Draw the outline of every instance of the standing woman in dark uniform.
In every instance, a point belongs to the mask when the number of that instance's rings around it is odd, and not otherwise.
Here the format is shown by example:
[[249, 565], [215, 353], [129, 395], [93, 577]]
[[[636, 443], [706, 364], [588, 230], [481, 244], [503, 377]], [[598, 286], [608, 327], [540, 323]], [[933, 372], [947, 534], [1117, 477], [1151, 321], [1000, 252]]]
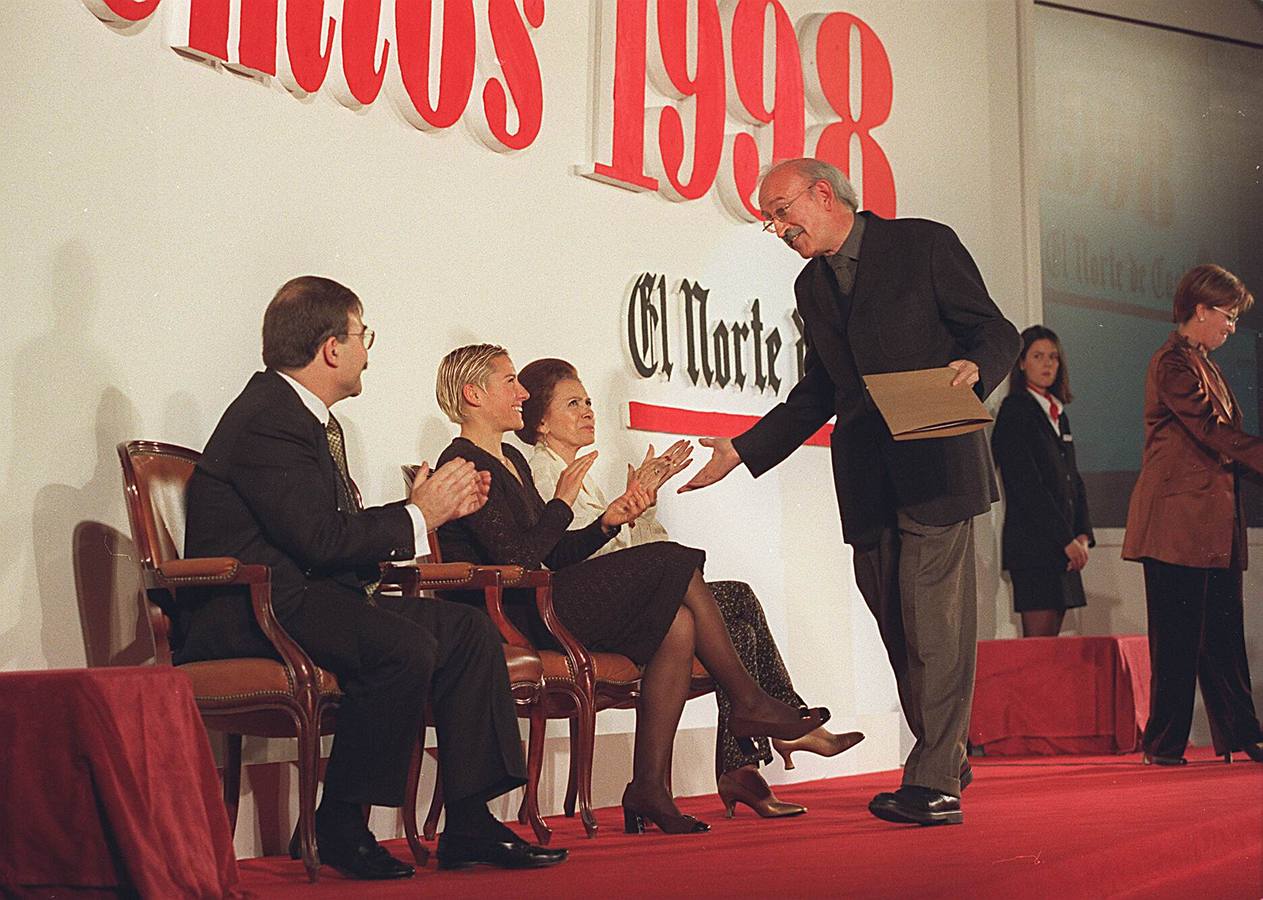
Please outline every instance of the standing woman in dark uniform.
[[1064, 407], [1073, 399], [1059, 339], [1053, 330], [1036, 324], [1021, 332], [1022, 349], [1010, 377], [1010, 388], [998, 414], [992, 437], [993, 454], [1004, 484], [1006, 509], [1002, 538], [1002, 566], [1009, 571], [1013, 587], [1015, 611], [1021, 615], [1024, 637], [1057, 636], [1067, 609], [1086, 606], [1081, 571], [1088, 559], [1088, 548], [1094, 545], [1084, 485], [1076, 466], [1069, 420]]
[[1178, 327], [1151, 358], [1146, 378], [1144, 414], [1145, 436], [1141, 470], [1130, 503], [1122, 557], [1143, 562], [1152, 675], [1150, 715], [1142, 740], [1145, 764], [1182, 765], [1191, 726], [1195, 684], [1200, 682], [1215, 751], [1229, 761], [1233, 750], [1243, 750], [1254, 761], [1263, 762], [1263, 736], [1253, 703], [1244, 635], [1242, 574], [1247, 564], [1246, 524], [1239, 483], [1242, 472], [1263, 473], [1263, 438], [1243, 432], [1241, 410], [1219, 367], [1209, 357], [1235, 330], [1238, 317], [1252, 307], [1253, 297], [1236, 276], [1216, 265], [1198, 265], [1184, 274], [1175, 291], [1172, 316]]

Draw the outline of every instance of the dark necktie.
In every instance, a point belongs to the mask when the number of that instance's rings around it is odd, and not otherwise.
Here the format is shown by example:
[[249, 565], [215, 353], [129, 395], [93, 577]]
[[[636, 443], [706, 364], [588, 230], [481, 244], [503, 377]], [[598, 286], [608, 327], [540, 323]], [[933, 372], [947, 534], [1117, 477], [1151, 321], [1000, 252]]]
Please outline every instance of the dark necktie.
[[[339, 508], [348, 511], [352, 514], [358, 514], [362, 508], [357, 495], [352, 486], [347, 463], [343, 433], [340, 424], [331, 413], [325, 428], [331, 456], [334, 462], [338, 477], [338, 498]], [[380, 584], [380, 577], [363, 585], [366, 597], [372, 604], [374, 592]]]

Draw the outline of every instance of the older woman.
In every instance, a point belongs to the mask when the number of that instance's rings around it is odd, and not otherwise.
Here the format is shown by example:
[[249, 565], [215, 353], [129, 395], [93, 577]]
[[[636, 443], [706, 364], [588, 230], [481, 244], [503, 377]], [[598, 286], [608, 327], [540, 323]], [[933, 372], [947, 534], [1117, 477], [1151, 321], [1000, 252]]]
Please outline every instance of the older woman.
[[1002, 562], [1012, 581], [1015, 611], [1021, 616], [1024, 637], [1058, 636], [1067, 609], [1086, 606], [1081, 570], [1088, 561], [1088, 548], [1094, 544], [1084, 484], [1077, 469], [1069, 419], [1065, 409], [1072, 399], [1067, 368], [1058, 335], [1040, 324], [1022, 331], [1022, 349], [1011, 373], [1009, 392], [999, 410], [991, 440], [993, 453], [1005, 487], [1006, 508], [1002, 541]]
[[[544, 493], [554, 490], [564, 472], [595, 439], [595, 416], [590, 399], [573, 365], [561, 359], [541, 359], [526, 365], [518, 377], [531, 396], [523, 406], [524, 427], [516, 432], [519, 438], [535, 448], [529, 460], [536, 487]], [[769, 694], [793, 706], [802, 706], [768, 626], [759, 600], [747, 583], [734, 581], [707, 581], [744, 667]], [[730, 817], [737, 802], [744, 803], [764, 818], [804, 814], [805, 806], [779, 801], [758, 771], [759, 764], [773, 759], [766, 737], [743, 749], [730, 731], [731, 701], [723, 687], [716, 691], [719, 714], [715, 760], [718, 792]], [[833, 757], [860, 742], [862, 733], [832, 734], [821, 727], [795, 741], [770, 741], [790, 769], [793, 751], [801, 750]], [[652, 504], [593, 555], [670, 540], [666, 530], [656, 519]], [[591, 475], [585, 478], [572, 505], [575, 517], [573, 527], [585, 526], [601, 515], [609, 503]], [[682, 440], [655, 458], [652, 446], [638, 470], [628, 466], [629, 482], [655, 470], [666, 471], [667, 477], [682, 469], [689, 452], [688, 442]]]
[[[638, 547], [595, 558], [589, 558], [643, 512], [657, 483], [644, 487], [634, 478], [625, 492], [584, 528], [568, 531], [573, 515], [571, 508], [595, 455], [589, 454], [565, 468], [551, 501], [542, 500], [523, 455], [502, 441], [505, 432], [523, 428], [522, 405], [528, 398], [503, 347], [481, 344], [454, 349], [440, 364], [437, 382], [438, 404], [462, 432], [442, 454], [440, 463], [463, 457], [491, 475], [489, 498], [483, 509], [439, 528], [439, 540], [446, 560], [553, 568], [554, 603], [561, 622], [591, 650], [623, 653], [643, 667], [633, 758], [633, 777], [622, 797], [626, 831], [641, 832], [647, 819], [669, 834], [705, 831], [708, 825], [678, 812], [669, 790], [672, 743], [689, 686], [693, 656], [697, 656], [733, 699], [732, 733], [742, 739], [765, 735], [793, 741], [814, 730], [828, 718], [828, 710], [795, 708], [768, 695], [743, 668], [726, 631], [715, 600], [700, 574], [705, 553], [670, 542]], [[506, 614], [540, 646], [556, 647], [529, 598], [511, 590], [506, 593]], [[656, 478], [666, 474], [658, 465]]]
[[1142, 561], [1144, 568], [1152, 676], [1150, 717], [1142, 737], [1146, 764], [1181, 765], [1191, 726], [1194, 685], [1200, 682], [1216, 751], [1229, 761], [1233, 750], [1243, 750], [1252, 760], [1263, 763], [1263, 737], [1252, 699], [1243, 627], [1242, 574], [1247, 562], [1246, 530], [1239, 481], [1242, 470], [1263, 474], [1263, 439], [1243, 432], [1241, 410], [1223, 375], [1209, 354], [1224, 344], [1254, 300], [1238, 277], [1218, 266], [1201, 264], [1185, 273], [1175, 291], [1172, 316], [1178, 327], [1150, 360], [1145, 387], [1145, 440], [1140, 476], [1131, 497], [1123, 553], [1125, 559]]

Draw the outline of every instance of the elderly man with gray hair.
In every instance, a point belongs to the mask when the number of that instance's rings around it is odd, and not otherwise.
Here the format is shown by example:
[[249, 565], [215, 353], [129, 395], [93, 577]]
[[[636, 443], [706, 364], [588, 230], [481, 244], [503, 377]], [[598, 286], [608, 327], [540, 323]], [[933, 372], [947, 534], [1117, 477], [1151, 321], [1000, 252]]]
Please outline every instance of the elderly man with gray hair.
[[901, 706], [916, 741], [906, 761], [901, 788], [874, 796], [868, 809], [882, 820], [926, 825], [962, 823], [960, 793], [973, 777], [965, 754], [975, 666], [976, 592], [972, 520], [998, 499], [991, 458], [982, 432], [942, 438], [895, 442], [864, 387], [864, 375], [948, 366], [958, 371], [953, 386], [970, 387], [983, 399], [1004, 379], [1018, 351], [1018, 333], [990, 298], [975, 263], [954, 232], [942, 224], [920, 219], [886, 219], [859, 209], [855, 191], [841, 171], [817, 159], [797, 159], [776, 164], [762, 181], [759, 198], [766, 229], [808, 261], [794, 285], [807, 346], [803, 377], [786, 399], [737, 439], [701, 439], [713, 457], [680, 491], [697, 489], [718, 481], [742, 463], [757, 477], [779, 463], [836, 414], [831, 446], [833, 475], [845, 542], [853, 546], [856, 582], [878, 624], [897, 683]]

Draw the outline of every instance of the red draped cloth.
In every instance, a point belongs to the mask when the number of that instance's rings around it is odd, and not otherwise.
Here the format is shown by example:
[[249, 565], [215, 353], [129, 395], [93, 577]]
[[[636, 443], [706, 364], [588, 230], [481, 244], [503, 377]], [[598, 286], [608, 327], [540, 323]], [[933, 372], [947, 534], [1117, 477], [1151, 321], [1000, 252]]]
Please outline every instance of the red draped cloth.
[[186, 676], [167, 666], [0, 673], [0, 894], [54, 895], [67, 888], [106, 890], [155, 897], [241, 897], [231, 835], [211, 750]]
[[1034, 638], [978, 642], [976, 681], [969, 741], [989, 755], [1041, 755], [1122, 753], [1135, 751], [1149, 712], [1150, 671], [1147, 638], [1140, 636]]

